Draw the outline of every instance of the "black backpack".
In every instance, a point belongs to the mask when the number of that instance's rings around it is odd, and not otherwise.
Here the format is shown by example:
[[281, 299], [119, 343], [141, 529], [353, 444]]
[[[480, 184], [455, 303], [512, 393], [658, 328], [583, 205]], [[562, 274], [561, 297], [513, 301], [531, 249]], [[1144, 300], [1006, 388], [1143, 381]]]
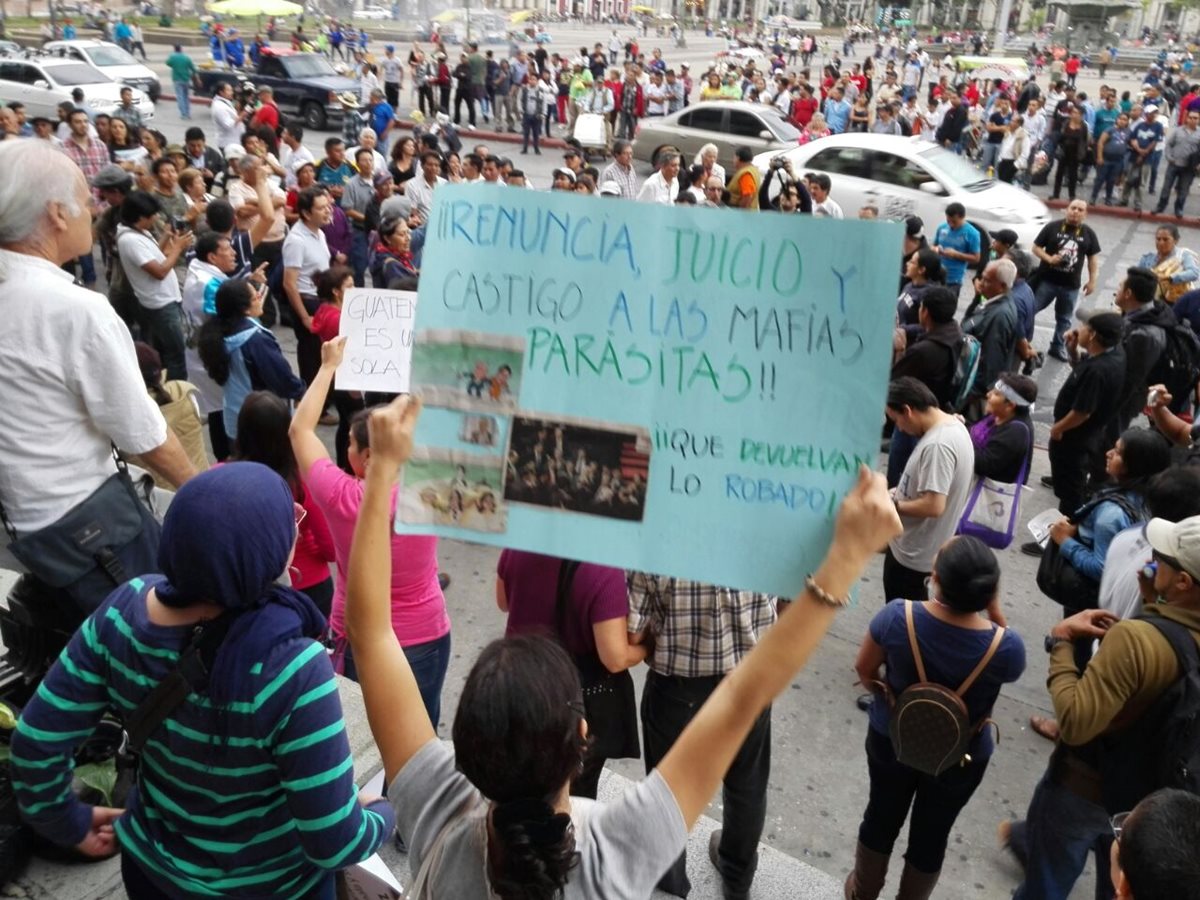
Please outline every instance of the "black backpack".
[[950, 350], [953, 362], [953, 371], [950, 384], [951, 397], [948, 411], [957, 413], [964, 409], [975, 385], [981, 357], [981, 343], [974, 335], [963, 334]]
[[1188, 408], [1191, 396], [1200, 377], [1200, 341], [1188, 321], [1184, 320], [1167, 329], [1165, 346], [1149, 377], [1149, 384], [1162, 383], [1172, 396], [1171, 410], [1177, 414]]
[[1159, 788], [1172, 787], [1200, 795], [1200, 652], [1190, 628], [1160, 616], [1138, 616], [1140, 620], [1154, 626], [1171, 645], [1183, 674], [1149, 708], [1138, 721], [1115, 733], [1101, 738], [1100, 766], [1104, 804], [1111, 814], [1130, 810], [1145, 797]]
[[966, 761], [969, 744], [988, 723], [988, 718], [976, 724], [971, 722], [963, 696], [987, 667], [1001, 644], [1005, 631], [1003, 627], [995, 627], [990, 646], [977, 666], [956, 690], [928, 681], [915, 630], [912, 601], [905, 600], [905, 615], [910, 645], [919, 680], [906, 688], [892, 701], [889, 722], [889, 734], [897, 761], [920, 772], [935, 776]]

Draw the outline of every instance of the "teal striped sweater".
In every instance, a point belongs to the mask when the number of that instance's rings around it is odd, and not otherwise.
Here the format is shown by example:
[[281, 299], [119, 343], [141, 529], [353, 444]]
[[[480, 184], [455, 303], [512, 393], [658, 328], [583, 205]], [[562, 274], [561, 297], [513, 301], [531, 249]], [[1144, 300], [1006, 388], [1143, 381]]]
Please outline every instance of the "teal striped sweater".
[[[121, 846], [170, 897], [302, 898], [326, 892], [331, 873], [369, 857], [394, 828], [393, 812], [384, 801], [365, 809], [358, 805], [350, 751], [332, 667], [323, 647], [310, 639], [296, 639], [275, 647], [265, 659], [244, 661], [254, 675], [253, 690], [224, 707], [216, 708], [203, 696], [192, 693], [147, 743], [142, 758], [138, 785], [116, 827]], [[159, 579], [136, 579], [117, 591], [82, 625], [25, 709], [12, 742], [13, 783], [25, 818], [45, 837], [66, 846], [80, 842], [90, 827], [91, 810], [70, 792], [72, 750], [89, 735], [107, 708], [131, 712], [173, 668], [190, 638], [191, 627], [162, 627], [148, 622], [145, 594]]]

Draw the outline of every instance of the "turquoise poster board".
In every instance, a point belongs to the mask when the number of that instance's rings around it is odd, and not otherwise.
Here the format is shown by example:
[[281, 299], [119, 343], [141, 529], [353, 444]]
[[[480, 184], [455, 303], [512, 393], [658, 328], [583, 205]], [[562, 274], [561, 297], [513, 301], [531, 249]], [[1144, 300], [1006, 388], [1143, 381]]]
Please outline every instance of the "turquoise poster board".
[[859, 462], [876, 463], [890, 360], [902, 232], [898, 223], [653, 205], [617, 199], [474, 185], [448, 185], [438, 188], [423, 255], [410, 382], [425, 403], [413, 457], [402, 472], [396, 531], [434, 534], [782, 595], [796, 594], [829, 545], [837, 503], [855, 479]]

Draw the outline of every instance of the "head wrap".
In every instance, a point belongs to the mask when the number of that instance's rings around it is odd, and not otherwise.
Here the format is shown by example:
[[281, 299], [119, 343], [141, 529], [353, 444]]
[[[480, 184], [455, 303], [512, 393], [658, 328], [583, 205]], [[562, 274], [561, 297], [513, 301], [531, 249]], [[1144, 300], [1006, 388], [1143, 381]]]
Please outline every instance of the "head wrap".
[[210, 469], [187, 482], [176, 495], [165, 516], [159, 550], [159, 566], [168, 582], [155, 588], [158, 598], [166, 605], [178, 608], [206, 601], [240, 613], [218, 651], [208, 689], [209, 697], [218, 704], [244, 698], [252, 686], [250, 669], [265, 658], [272, 648], [293, 637], [318, 637], [326, 627], [325, 619], [306, 594], [275, 583], [288, 564], [297, 532], [292, 491], [282, 477], [260, 463], [236, 462]]

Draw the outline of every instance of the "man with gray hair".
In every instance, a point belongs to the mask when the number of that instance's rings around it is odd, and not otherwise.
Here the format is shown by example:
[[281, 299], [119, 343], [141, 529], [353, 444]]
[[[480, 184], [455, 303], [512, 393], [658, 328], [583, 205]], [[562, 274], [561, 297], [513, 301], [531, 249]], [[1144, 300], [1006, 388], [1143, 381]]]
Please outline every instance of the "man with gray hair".
[[[116, 474], [111, 447], [136, 455], [175, 487], [196, 473], [177, 437], [169, 430], [158, 406], [147, 394], [128, 330], [109, 304], [96, 302], [95, 293], [75, 285], [60, 266], [90, 251], [93, 242], [89, 187], [80, 169], [62, 153], [48, 153], [34, 141], [19, 141], [0, 145], [0, 306], [5, 324], [0, 337], [0, 499], [10, 532], [22, 539], [60, 522]], [[25, 569], [0, 549], [0, 566]], [[137, 573], [156, 570], [153, 553]], [[92, 607], [104, 598], [86, 598]]]
[[673, 148], [659, 152], [660, 169], [647, 178], [637, 196], [640, 201], [670, 205], [674, 203], [680, 189], [678, 177], [681, 163], [681, 155], [678, 150]]
[[1017, 275], [1016, 264], [1006, 256], [989, 263], [981, 276], [974, 281], [977, 298], [968, 308], [961, 327], [964, 333], [975, 336], [980, 341], [980, 361], [974, 385], [969, 395], [968, 418], [981, 418], [981, 409], [979, 405], [1000, 374], [1014, 367], [1016, 347], [1019, 337], [1018, 313], [1011, 291]]

